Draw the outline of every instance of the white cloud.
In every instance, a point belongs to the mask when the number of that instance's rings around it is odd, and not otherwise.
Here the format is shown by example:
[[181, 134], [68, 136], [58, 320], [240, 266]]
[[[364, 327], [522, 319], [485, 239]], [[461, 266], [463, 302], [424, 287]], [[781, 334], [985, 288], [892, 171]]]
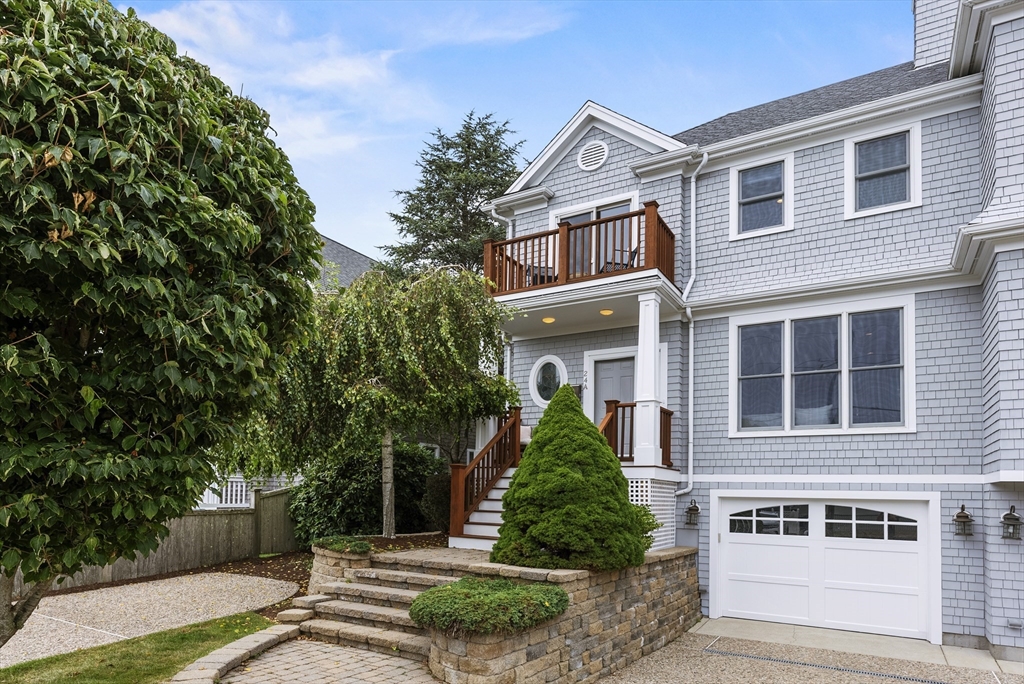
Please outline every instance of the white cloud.
[[[462, 3], [451, 5], [452, 10], [446, 13], [431, 12], [430, 21], [424, 21], [418, 16], [413, 17], [416, 21], [408, 23], [412, 40], [421, 46], [440, 45], [464, 45], [478, 43], [515, 43], [558, 30], [568, 22], [570, 16], [557, 5], [528, 2], [475, 4]], [[437, 5], [433, 5], [431, 9], [436, 10]]]

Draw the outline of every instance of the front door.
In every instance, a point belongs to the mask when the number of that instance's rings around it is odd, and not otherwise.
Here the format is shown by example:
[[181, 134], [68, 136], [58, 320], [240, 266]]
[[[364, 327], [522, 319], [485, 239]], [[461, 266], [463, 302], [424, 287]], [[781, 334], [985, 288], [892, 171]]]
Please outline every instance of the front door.
[[593, 414], [595, 423], [600, 424], [606, 413], [606, 400], [617, 400], [621, 402], [634, 402], [634, 386], [635, 382], [634, 369], [635, 362], [633, 356], [619, 359], [595, 362], [595, 402]]

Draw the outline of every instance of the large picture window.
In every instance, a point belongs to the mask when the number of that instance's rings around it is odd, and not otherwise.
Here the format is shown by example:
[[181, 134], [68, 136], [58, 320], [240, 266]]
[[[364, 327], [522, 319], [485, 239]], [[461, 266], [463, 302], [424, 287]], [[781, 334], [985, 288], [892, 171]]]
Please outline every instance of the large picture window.
[[826, 433], [832, 431], [888, 431], [889, 427], [901, 431], [915, 428], [908, 397], [908, 365], [906, 330], [908, 305], [868, 310], [834, 310], [824, 315], [797, 315], [764, 321], [770, 314], [741, 318], [734, 323], [733, 400], [731, 436], [740, 436], [744, 433]]

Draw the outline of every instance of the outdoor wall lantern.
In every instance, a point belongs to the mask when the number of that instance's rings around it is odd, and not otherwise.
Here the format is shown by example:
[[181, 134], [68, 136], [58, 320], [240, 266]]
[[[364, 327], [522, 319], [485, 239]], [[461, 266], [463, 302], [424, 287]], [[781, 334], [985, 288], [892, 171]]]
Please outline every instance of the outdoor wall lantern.
[[1006, 539], [1021, 540], [1022, 516], [1015, 513], [1015, 506], [1011, 505], [1009, 511], [1002, 516], [1002, 538]]
[[973, 536], [973, 518], [970, 513], [966, 512], [965, 505], [962, 505], [960, 511], [955, 514], [953, 519], [955, 530], [955, 535], [964, 536]]
[[[701, 509], [696, 503], [695, 499], [691, 499], [691, 503], [686, 510], [686, 518], [685, 525], [697, 525]], [[1019, 525], [1018, 527], [1018, 533], [1019, 531]]]

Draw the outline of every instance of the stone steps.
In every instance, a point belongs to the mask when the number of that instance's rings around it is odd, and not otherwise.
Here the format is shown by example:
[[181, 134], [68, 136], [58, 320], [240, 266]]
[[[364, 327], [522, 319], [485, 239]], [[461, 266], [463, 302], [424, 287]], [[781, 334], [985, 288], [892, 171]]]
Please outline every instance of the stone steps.
[[374, 584], [385, 587], [415, 591], [422, 591], [433, 587], [445, 585], [457, 581], [458, 577], [394, 570], [372, 568], [349, 568], [344, 571], [345, 578], [353, 581], [366, 584]]
[[334, 620], [314, 619], [301, 623], [300, 627], [301, 633], [319, 640], [403, 657], [408, 659], [424, 662], [429, 658], [431, 642], [430, 637], [403, 632], [362, 625], [345, 623]]
[[420, 629], [409, 616], [408, 610], [397, 608], [339, 600], [319, 602], [314, 608], [316, 619], [326, 619], [394, 631], [425, 635], [425, 631]]
[[390, 588], [377, 585], [352, 582], [335, 582], [326, 584], [320, 587], [325, 594], [334, 598], [352, 602], [388, 607], [408, 609], [414, 599], [421, 592], [411, 590]]

